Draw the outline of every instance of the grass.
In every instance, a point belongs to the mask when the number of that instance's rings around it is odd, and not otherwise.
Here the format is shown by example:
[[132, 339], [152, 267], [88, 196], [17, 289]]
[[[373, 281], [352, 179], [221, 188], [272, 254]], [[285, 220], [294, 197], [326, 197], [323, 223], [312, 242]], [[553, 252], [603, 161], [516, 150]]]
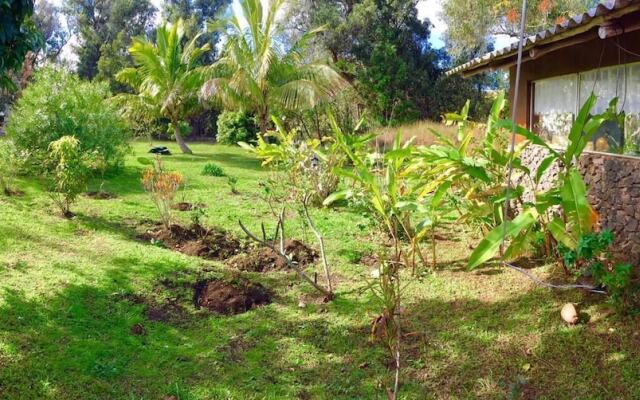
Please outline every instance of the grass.
[[436, 139], [432, 132], [432, 129], [448, 137], [455, 137], [457, 128], [437, 122], [428, 120], [424, 120], [393, 127], [381, 128], [377, 131], [378, 135], [376, 138], [376, 147], [381, 148], [391, 148], [395, 137], [400, 134], [403, 142], [413, 138], [416, 145], [421, 145], [428, 146], [434, 144]]
[[[378, 134], [375, 140], [376, 147], [382, 149], [388, 149], [393, 147], [393, 142], [399, 133], [403, 142], [413, 139], [413, 143], [419, 146], [429, 146], [436, 143], [437, 137], [432, 133], [435, 131], [448, 138], [455, 138], [457, 134], [457, 127], [454, 125], [448, 126], [443, 123], [427, 120], [423, 120], [394, 127], [381, 128], [374, 132]], [[482, 136], [482, 129], [475, 129], [474, 132], [477, 140]]]
[[[369, 342], [369, 325], [379, 306], [365, 288], [370, 271], [357, 263], [358, 256], [375, 250], [367, 217], [347, 210], [313, 210], [316, 222], [327, 238], [327, 249], [338, 279], [338, 299], [324, 305], [314, 292], [291, 273], [241, 274], [268, 287], [276, 295], [273, 304], [232, 317], [209, 315], [190, 309], [176, 322], [149, 321], [144, 314], [144, 306], [130, 299], [140, 296], [151, 298], [188, 298], [190, 290], [172, 291], [160, 281], [191, 282], [203, 274], [234, 276], [240, 274], [219, 263], [186, 256], [135, 239], [140, 226], [159, 219], [138, 180], [143, 167], [135, 159], [146, 156], [147, 144], [137, 143], [122, 174], [106, 178], [102, 188], [119, 196], [111, 200], [95, 200], [83, 197], [73, 209], [77, 216], [71, 221], [58, 217], [48, 198], [33, 180], [23, 179], [17, 185], [27, 193], [23, 198], [0, 196], [0, 399], [181, 399], [385, 399], [383, 388], [390, 385], [389, 359], [382, 348]], [[598, 297], [572, 292], [554, 292], [539, 288], [516, 273], [493, 265], [471, 272], [464, 269], [464, 262], [477, 238], [455, 225], [440, 233], [450, 239], [441, 243], [439, 270], [413, 278], [405, 297], [402, 399], [464, 399], [529, 398], [632, 399], [640, 397], [640, 321], [614, 316]], [[267, 177], [257, 161], [240, 149], [217, 145], [193, 144], [194, 156], [179, 155], [175, 145], [167, 144], [176, 155], [164, 158], [166, 167], [182, 172], [189, 184], [180, 196], [192, 203], [207, 203], [206, 225], [223, 227], [240, 237], [239, 218], [255, 230], [263, 220], [272, 228], [267, 208], [259, 199], [259, 182]], [[560, 306], [567, 301], [579, 302], [591, 321], [574, 327], [566, 327], [559, 318]], [[231, 194], [225, 179], [200, 175], [205, 163], [219, 164], [228, 174], [238, 177], [238, 195]], [[531, 271], [542, 277], [552, 276], [552, 268], [541, 263]], [[305, 238], [299, 223], [291, 221], [289, 236]], [[132, 335], [131, 326], [143, 325], [146, 335]], [[189, 213], [176, 214], [186, 224]], [[90, 189], [97, 189], [103, 182], [95, 181]], [[301, 298], [308, 306], [299, 308]]]

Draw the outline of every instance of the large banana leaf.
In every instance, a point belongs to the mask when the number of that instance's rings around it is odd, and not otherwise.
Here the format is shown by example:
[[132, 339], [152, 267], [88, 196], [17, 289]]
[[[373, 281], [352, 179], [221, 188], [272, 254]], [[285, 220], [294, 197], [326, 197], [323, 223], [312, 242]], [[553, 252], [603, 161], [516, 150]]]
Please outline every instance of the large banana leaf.
[[563, 220], [557, 217], [547, 224], [547, 229], [551, 232], [552, 236], [560, 243], [561, 243], [567, 247], [573, 249], [576, 247], [577, 243], [576, 239], [567, 231], [566, 226]]
[[508, 130], [514, 129], [517, 134], [523, 137], [533, 144], [545, 147], [549, 152], [559, 158], [561, 157], [560, 153], [548, 145], [541, 137], [530, 131], [525, 128], [515, 124], [510, 120], [503, 119], [503, 120], [498, 121], [497, 126]]
[[528, 228], [536, 222], [538, 214], [535, 208], [528, 208], [511, 221], [506, 221], [492, 230], [480, 243], [476, 248], [471, 255], [467, 266], [471, 269], [475, 268], [494, 257], [498, 252], [503, 241], [516, 236], [523, 230]]
[[589, 132], [586, 133], [585, 126], [590, 120], [590, 113], [596, 102], [597, 98], [593, 92], [581, 108], [571, 128], [568, 139], [569, 140], [569, 144], [563, 158], [565, 165], [570, 165], [574, 157], [580, 155], [591, 138], [602, 122], [600, 117], [600, 124], [596, 121], [589, 124]]
[[562, 206], [567, 219], [575, 236], [579, 237], [591, 231], [591, 218], [592, 212], [591, 207], [587, 198], [587, 190], [583, 178], [577, 170], [571, 169], [565, 177], [563, 185], [560, 191], [562, 202]]
[[500, 91], [493, 104], [487, 120], [486, 132], [485, 141], [486, 150], [490, 151], [493, 150], [493, 145], [497, 132], [499, 128], [497, 124], [500, 119], [501, 114], [506, 104], [505, 94], [504, 91]]

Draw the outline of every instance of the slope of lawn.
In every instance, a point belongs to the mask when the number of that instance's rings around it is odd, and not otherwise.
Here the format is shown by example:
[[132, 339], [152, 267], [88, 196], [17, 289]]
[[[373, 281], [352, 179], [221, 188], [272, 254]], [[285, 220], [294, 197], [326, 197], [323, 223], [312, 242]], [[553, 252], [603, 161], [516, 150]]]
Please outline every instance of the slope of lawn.
[[[102, 188], [117, 195], [115, 199], [99, 200], [82, 197], [74, 209], [74, 220], [61, 219], [35, 181], [24, 178], [17, 182], [25, 197], [0, 197], [0, 399], [383, 399], [391, 378], [390, 363], [382, 345], [370, 343], [370, 324], [380, 306], [366, 288], [371, 267], [357, 263], [359, 258], [375, 250], [375, 237], [365, 216], [342, 209], [313, 211], [316, 223], [326, 236], [329, 256], [336, 275], [338, 299], [326, 305], [310, 288], [288, 272], [252, 273], [235, 272], [222, 263], [186, 256], [137, 239], [140, 227], [159, 219], [152, 204], [141, 190], [138, 157], [146, 156], [147, 143], [135, 143], [123, 174], [92, 182], [92, 189]], [[464, 260], [478, 239], [454, 226], [440, 232], [438, 271], [434, 273], [419, 272], [407, 290], [404, 315], [404, 364], [401, 399], [535, 398], [540, 399], [640, 399], [640, 320], [615, 316], [595, 295], [586, 296], [579, 292], [553, 292], [537, 287], [520, 275], [493, 265], [471, 272], [464, 269]], [[176, 146], [167, 143], [175, 155], [164, 158], [167, 167], [185, 174], [188, 185], [178, 199], [208, 205], [205, 225], [222, 227], [241, 238], [238, 219], [255, 230], [263, 220], [271, 231], [274, 224], [267, 207], [260, 199], [260, 182], [268, 177], [257, 161], [240, 149], [208, 144], [193, 144], [194, 156], [179, 155]], [[236, 316], [209, 315], [187, 306], [178, 318], [155, 322], [146, 318], [144, 299], [189, 298], [190, 284], [204, 274], [229, 277], [243, 276], [262, 284], [274, 293], [274, 303]], [[560, 306], [567, 301], [580, 302], [590, 321], [574, 327], [565, 327], [559, 316]], [[202, 177], [201, 171], [206, 162], [214, 162], [239, 179], [239, 195], [230, 194], [225, 178]], [[305, 239], [305, 233], [295, 218], [288, 223], [289, 236]], [[552, 278], [550, 267], [531, 261], [532, 273]], [[189, 212], [175, 214], [186, 225], [189, 221]]]

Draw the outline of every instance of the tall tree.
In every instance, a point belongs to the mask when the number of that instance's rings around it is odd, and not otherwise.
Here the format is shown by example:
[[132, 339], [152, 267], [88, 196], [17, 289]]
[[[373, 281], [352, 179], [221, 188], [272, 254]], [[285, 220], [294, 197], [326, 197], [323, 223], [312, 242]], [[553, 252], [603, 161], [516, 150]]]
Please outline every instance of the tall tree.
[[51, 61], [57, 60], [66, 44], [69, 40], [71, 35], [64, 21], [61, 8], [49, 0], [38, 0], [35, 4], [35, 11], [33, 16], [33, 20], [37, 28], [41, 32], [44, 41], [44, 45], [39, 56]]
[[[185, 22], [185, 28], [187, 31], [187, 37], [192, 37], [204, 30], [207, 21], [216, 19], [223, 13], [231, 3], [231, 0], [166, 0], [163, 13], [165, 18], [169, 21], [175, 21], [182, 18]], [[220, 38], [219, 32], [208, 32], [201, 35], [198, 44], [200, 45], [209, 44], [210, 49], [202, 58], [203, 64], [210, 64], [214, 62], [217, 56], [216, 52], [217, 44]]]
[[15, 89], [15, 85], [7, 73], [14, 70], [21, 68], [24, 58], [27, 53], [40, 47], [42, 43], [42, 39], [30, 18], [34, 10], [34, 4], [33, 0], [4, 0], [0, 2], [0, 89], [5, 88]]
[[72, 27], [79, 37], [80, 43], [75, 49], [78, 56], [77, 72], [82, 78], [91, 79], [99, 75], [100, 78], [109, 80], [113, 89], [118, 89], [113, 77], [116, 72], [123, 67], [131, 65], [131, 60], [126, 51], [133, 37], [144, 34], [152, 28], [156, 11], [149, 0], [66, 0], [65, 11], [69, 18]]
[[[483, 51], [493, 35], [503, 35], [517, 37], [518, 33], [521, 8], [521, 0], [444, 0], [442, 16], [448, 27], [447, 32], [447, 39], [450, 45], [450, 51], [455, 56], [459, 56], [464, 52], [479, 48]], [[589, 8], [597, 4], [598, 0], [528, 0], [528, 5], [526, 30], [529, 35], [554, 24], [562, 22], [573, 15], [583, 13]]]
[[200, 57], [209, 50], [208, 44], [197, 46], [199, 36], [194, 37], [183, 46], [183, 41], [185, 37], [184, 20], [179, 20], [172, 25], [164, 24], [157, 29], [155, 44], [142, 37], [134, 38], [129, 51], [135, 61], [136, 67], [123, 69], [117, 76], [118, 80], [136, 89], [137, 95], [122, 95], [130, 100], [132, 105], [147, 110], [151, 113], [168, 119], [173, 130], [176, 141], [183, 153], [192, 154], [191, 150], [183, 139], [181, 128], [185, 120], [196, 108], [198, 104], [197, 92], [204, 82], [203, 75], [203, 68], [200, 64]]
[[324, 25], [329, 26], [319, 37], [319, 46], [327, 51], [344, 76], [353, 82], [370, 113], [382, 123], [387, 124], [429, 116], [431, 106], [429, 98], [435, 80], [440, 73], [439, 64], [442, 54], [429, 45], [430, 25], [429, 20], [421, 21], [417, 15], [417, 0], [299, 0], [299, 6], [295, 9], [306, 9], [306, 13], [290, 19], [296, 25], [312, 27]]
[[272, 0], [265, 11], [261, 0], [240, 0], [241, 13], [228, 19], [219, 21], [210, 25], [210, 29], [222, 32], [227, 37], [222, 57], [212, 67], [210, 71], [211, 77], [202, 88], [203, 96], [218, 101], [228, 108], [245, 110], [256, 114], [262, 134], [267, 132], [272, 112], [279, 110], [296, 110], [311, 108], [338, 92], [345, 84], [339, 73], [325, 63], [310, 62], [305, 60], [304, 46], [318, 33], [316, 29], [305, 34], [293, 45], [284, 47], [280, 39], [282, 32], [282, 26], [276, 19], [284, 4], [284, 0]]

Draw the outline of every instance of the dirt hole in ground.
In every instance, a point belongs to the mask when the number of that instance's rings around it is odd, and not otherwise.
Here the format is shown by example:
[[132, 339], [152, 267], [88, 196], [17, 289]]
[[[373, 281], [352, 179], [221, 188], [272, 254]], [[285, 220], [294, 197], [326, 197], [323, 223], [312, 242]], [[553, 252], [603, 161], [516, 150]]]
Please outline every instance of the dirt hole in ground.
[[197, 308], [205, 308], [212, 312], [227, 315], [233, 315], [246, 312], [256, 307], [271, 303], [271, 296], [265, 287], [259, 284], [247, 281], [233, 282], [226, 282], [219, 280], [204, 280], [197, 282], [194, 288], [194, 306]]
[[[257, 248], [253, 248], [244, 254], [240, 254], [226, 261], [228, 265], [243, 271], [256, 272], [266, 272], [286, 269], [287, 265], [284, 259], [271, 249], [266, 247], [261, 247]], [[318, 258], [318, 252], [298, 240], [287, 240], [285, 244], [285, 252], [292, 256], [293, 261], [297, 262], [299, 266], [303, 266], [314, 263]]]
[[100, 190], [102, 191], [90, 191], [85, 194], [88, 197], [93, 199], [104, 200], [114, 199], [118, 196], [110, 192], [104, 191]]
[[201, 257], [207, 259], [217, 260], [226, 259], [235, 255], [241, 252], [242, 247], [239, 241], [227, 232], [217, 229], [208, 229], [198, 225], [194, 225], [190, 227], [183, 227], [179, 225], [173, 225], [168, 229], [162, 227], [155, 230], [148, 231], [141, 236], [143, 240], [160, 242], [166, 247], [188, 255]]
[[175, 210], [182, 211], [190, 211], [198, 209], [203, 209], [207, 207], [205, 203], [199, 203], [195, 204], [187, 202], [182, 202], [171, 205], [173, 206], [170, 207]]

